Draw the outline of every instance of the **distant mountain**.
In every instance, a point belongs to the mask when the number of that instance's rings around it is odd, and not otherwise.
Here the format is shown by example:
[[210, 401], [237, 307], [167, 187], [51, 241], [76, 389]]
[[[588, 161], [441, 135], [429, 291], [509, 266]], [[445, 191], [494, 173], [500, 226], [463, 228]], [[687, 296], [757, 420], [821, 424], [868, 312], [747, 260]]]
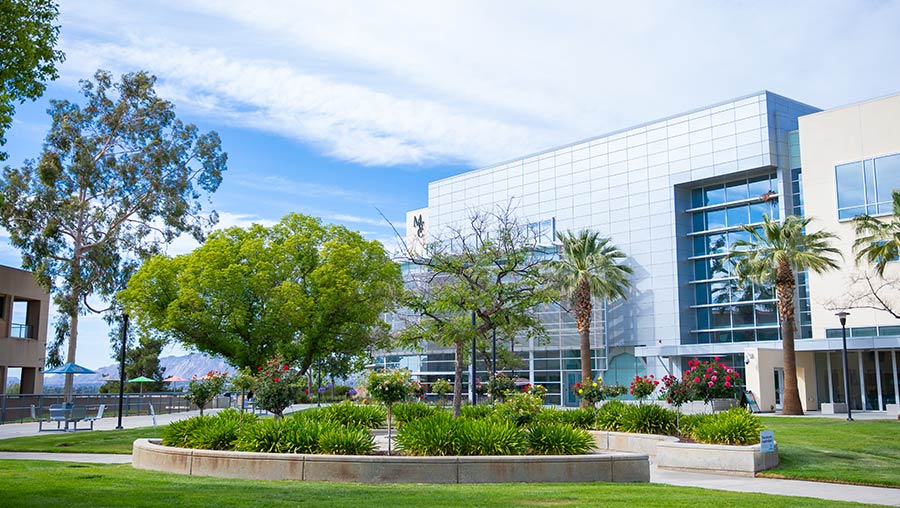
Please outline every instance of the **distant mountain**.
[[[172, 356], [160, 358], [160, 365], [164, 368], [163, 377], [177, 376], [190, 380], [192, 376], [202, 377], [211, 370], [216, 370], [233, 375], [236, 370], [225, 363], [224, 359], [213, 357], [200, 353], [193, 353], [183, 356]], [[118, 363], [96, 369], [96, 374], [86, 374], [73, 376], [75, 385], [100, 385], [109, 380], [117, 380], [119, 373]], [[66, 376], [49, 374], [44, 376], [44, 386], [63, 386]]]

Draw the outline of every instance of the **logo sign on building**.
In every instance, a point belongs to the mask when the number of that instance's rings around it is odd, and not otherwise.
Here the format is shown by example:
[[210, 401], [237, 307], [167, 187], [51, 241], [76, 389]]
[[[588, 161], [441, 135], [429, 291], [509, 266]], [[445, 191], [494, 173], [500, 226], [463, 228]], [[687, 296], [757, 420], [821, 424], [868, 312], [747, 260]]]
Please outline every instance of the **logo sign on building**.
[[772, 453], [775, 451], [775, 447], [774, 432], [771, 430], [760, 431], [760, 448], [762, 453]]

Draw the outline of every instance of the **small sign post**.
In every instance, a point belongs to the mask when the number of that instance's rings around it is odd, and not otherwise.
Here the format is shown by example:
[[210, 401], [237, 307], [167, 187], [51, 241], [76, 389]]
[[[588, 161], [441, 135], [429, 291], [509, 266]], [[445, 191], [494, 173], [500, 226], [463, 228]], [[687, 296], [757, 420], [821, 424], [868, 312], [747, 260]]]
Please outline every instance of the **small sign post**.
[[156, 436], [157, 424], [157, 420], [154, 409], [153, 404], [148, 402], [149, 406], [149, 410], [152, 417], [152, 420], [154, 428], [154, 437]]
[[774, 432], [771, 430], [760, 431], [760, 451], [763, 453], [772, 453], [775, 451], [775, 447]]

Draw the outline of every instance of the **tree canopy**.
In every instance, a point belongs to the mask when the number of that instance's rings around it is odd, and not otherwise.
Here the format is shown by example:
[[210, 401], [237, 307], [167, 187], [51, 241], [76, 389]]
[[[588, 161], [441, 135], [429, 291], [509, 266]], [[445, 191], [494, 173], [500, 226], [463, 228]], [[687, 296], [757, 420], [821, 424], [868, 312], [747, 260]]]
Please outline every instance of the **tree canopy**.
[[[26, 99], [34, 100], [42, 96], [46, 88], [44, 82], [58, 78], [56, 65], [64, 60], [63, 52], [55, 49], [60, 27], [55, 24], [58, 14], [58, 6], [52, 0], [0, 0], [0, 74], [0, 147], [6, 143], [5, 133], [11, 126], [16, 102], [23, 103]], [[0, 162], [8, 157], [0, 150]]]
[[[446, 236], [426, 246], [423, 257], [409, 255], [407, 263], [417, 268], [407, 281], [408, 291], [404, 294], [403, 305], [412, 317], [400, 334], [401, 341], [415, 345], [430, 342], [455, 348], [454, 414], [458, 416], [461, 399], [462, 368], [465, 363], [464, 347], [475, 337], [478, 350], [486, 351], [492, 334], [496, 330], [498, 337], [513, 340], [518, 335], [544, 340], [548, 335], [534, 308], [549, 303], [555, 293], [547, 285], [543, 267], [545, 258], [533, 233], [516, 221], [508, 208], [492, 213], [474, 212], [465, 228], [448, 229]], [[482, 354], [485, 364], [491, 369], [489, 355]]]
[[175, 257], [157, 256], [145, 263], [130, 280], [127, 288], [119, 293], [119, 299], [142, 333], [167, 337], [204, 352], [224, 357], [234, 366], [255, 369], [277, 355], [298, 366], [303, 375], [317, 358], [333, 355], [361, 355], [389, 336], [380, 315], [390, 308], [401, 287], [399, 267], [389, 259], [380, 243], [366, 240], [358, 233], [337, 225], [323, 225], [318, 219], [298, 214], [289, 214], [273, 227], [254, 225], [246, 229], [235, 227], [212, 233], [203, 245], [191, 253]]
[[28, 160], [22, 168], [5, 168], [0, 183], [0, 222], [9, 231], [13, 245], [23, 252], [23, 267], [34, 272], [39, 282], [51, 291], [60, 312], [56, 337], [48, 349], [48, 365], [61, 363], [61, 347], [68, 337], [68, 362], [75, 362], [78, 316], [89, 310], [87, 296], [109, 297], [122, 286], [122, 274], [129, 273], [129, 264], [159, 251], [161, 245], [186, 232], [201, 241], [205, 230], [217, 220], [216, 214], [204, 215], [200, 198], [217, 190], [226, 167], [226, 156], [221, 150], [219, 137], [214, 131], [202, 135], [194, 125], [182, 123], [175, 115], [173, 105], [157, 96], [154, 90], [155, 77], [142, 72], [124, 75], [116, 84], [108, 72], [97, 71], [94, 82], [81, 81], [84, 106], [61, 100], [51, 101], [52, 124], [38, 162]]

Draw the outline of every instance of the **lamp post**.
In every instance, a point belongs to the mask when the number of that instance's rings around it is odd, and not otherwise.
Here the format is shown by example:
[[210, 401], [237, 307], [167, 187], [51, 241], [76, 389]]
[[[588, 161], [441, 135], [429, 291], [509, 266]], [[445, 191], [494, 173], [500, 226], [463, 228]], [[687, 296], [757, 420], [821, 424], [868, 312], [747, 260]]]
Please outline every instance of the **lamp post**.
[[469, 388], [470, 394], [470, 399], [473, 406], [477, 404], [476, 379], [476, 370], [477, 348], [475, 328], [476, 326], [476, 315], [474, 311], [472, 311], [472, 324], [473, 328], [472, 345], [472, 352], [470, 370]]
[[844, 389], [845, 401], [847, 412], [847, 421], [853, 421], [851, 409], [851, 404], [849, 392], [849, 376], [848, 359], [846, 335], [846, 319], [849, 314], [850, 313], [843, 311], [836, 314], [840, 321], [842, 328], [842, 338], [843, 342], [842, 346], [843, 362], [843, 369]]
[[496, 331], [495, 327], [492, 331], [492, 365], [491, 374], [492, 378], [496, 376], [496, 370], [497, 372], [496, 365], [497, 359], [496, 352], [497, 354], [496, 339]]
[[126, 377], [125, 370], [127, 340], [128, 320], [128, 316], [126, 312], [123, 316], [122, 337], [120, 356], [120, 369], [119, 392], [118, 415], [118, 424], [116, 428], [120, 430], [123, 429], [122, 420], [123, 414], [124, 392], [124, 386]]

